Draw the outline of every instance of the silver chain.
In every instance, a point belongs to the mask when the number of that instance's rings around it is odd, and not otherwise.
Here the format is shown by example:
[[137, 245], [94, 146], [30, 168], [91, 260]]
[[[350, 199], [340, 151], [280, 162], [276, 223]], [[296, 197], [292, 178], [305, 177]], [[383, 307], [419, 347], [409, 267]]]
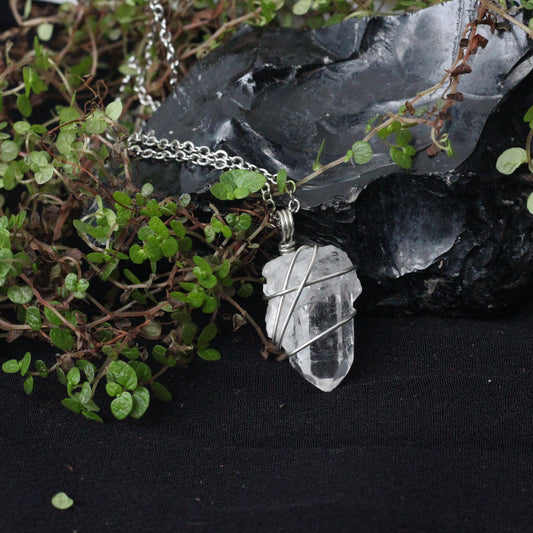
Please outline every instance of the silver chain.
[[275, 185], [276, 177], [265, 169], [245, 161], [239, 156], [231, 156], [224, 150], [212, 151], [208, 146], [198, 146], [190, 141], [181, 142], [175, 139], [171, 140], [135, 131], [129, 138], [129, 151], [136, 157], [143, 159], [154, 159], [169, 162], [190, 162], [199, 166], [211, 166], [219, 170], [228, 170], [243, 169], [261, 173]]
[[[198, 146], [190, 141], [181, 142], [175, 139], [171, 140], [135, 131], [128, 139], [128, 151], [134, 157], [144, 159], [152, 159], [169, 162], [188, 162], [200, 166], [210, 166], [222, 171], [242, 169], [260, 173], [265, 176], [267, 181], [261, 190], [262, 198], [271, 212], [275, 213], [276, 205], [272, 193], [272, 186], [277, 187], [276, 176], [265, 169], [248, 162], [239, 156], [232, 156], [223, 150], [212, 151], [208, 146]], [[152, 26], [146, 40], [144, 51], [144, 63], [139, 65], [134, 55], [129, 57], [127, 65], [132, 73], [125, 76], [122, 82], [120, 90], [122, 94], [133, 77], [133, 87], [138, 96], [140, 103], [155, 112], [160, 105], [148, 92], [146, 86], [146, 81], [152, 62], [151, 51], [157, 36], [165, 51], [165, 58], [170, 70], [170, 83], [172, 88], [177, 84], [179, 61], [174, 52], [171, 35], [168, 30], [163, 7], [158, 0], [150, 0], [148, 4], [152, 14]], [[294, 181], [288, 180], [286, 184], [286, 188], [289, 199], [287, 209], [295, 214], [300, 209], [300, 202], [294, 195], [296, 188]]]
[[123, 93], [133, 77], [133, 87], [138, 96], [139, 100], [143, 106], [149, 107], [152, 112], [155, 112], [160, 105], [160, 102], [154, 100], [148, 92], [145, 84], [148, 73], [153, 61], [151, 56], [152, 48], [156, 43], [156, 37], [163, 46], [165, 53], [165, 58], [170, 70], [170, 84], [172, 88], [178, 83], [178, 73], [179, 61], [175, 54], [170, 33], [168, 30], [163, 7], [157, 0], [150, 0], [149, 5], [152, 15], [152, 24], [144, 45], [144, 62], [141, 66], [138, 62], [134, 54], [128, 58], [127, 67], [131, 73], [126, 75], [123, 80], [121, 85], [120, 92]]

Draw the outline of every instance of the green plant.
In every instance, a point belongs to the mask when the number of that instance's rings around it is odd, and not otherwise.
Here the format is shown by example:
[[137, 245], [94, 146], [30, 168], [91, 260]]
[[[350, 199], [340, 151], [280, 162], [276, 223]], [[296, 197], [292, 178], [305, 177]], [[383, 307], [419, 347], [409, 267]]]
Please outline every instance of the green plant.
[[[22, 375], [24, 391], [32, 393], [36, 379], [54, 374], [67, 391], [62, 405], [93, 420], [101, 420], [95, 397], [103, 382], [112, 415], [119, 419], [143, 416], [153, 395], [164, 401], [171, 399], [170, 391], [157, 380], [168, 368], [186, 365], [196, 356], [212, 362], [221, 356], [211, 344], [217, 334], [221, 305], [232, 306], [243, 322], [256, 323], [233, 297], [246, 298], [259, 280], [252, 264], [269, 217], [261, 206], [242, 203], [223, 214], [212, 204], [210, 216], [197, 212], [189, 195], [157, 200], [149, 183], [138, 190], [130, 180], [127, 154], [116, 149], [127, 137], [135, 120], [135, 112], [127, 114], [132, 101], [126, 97], [126, 104], [108, 93], [112, 80], [90, 83], [97, 74], [109, 75], [98, 71], [98, 62], [80, 59], [73, 42], [87, 42], [97, 54], [96, 39], [112, 49], [119, 38], [125, 46], [140, 31], [144, 2], [122, 4], [114, 14], [109, 3], [97, 2], [77, 25], [71, 18], [81, 14], [74, 6], [63, 6], [52, 22], [37, 25], [31, 48], [24, 50], [24, 43], [14, 57], [6, 48], [7, 66], [1, 76], [3, 122], [0, 127], [0, 299], [2, 307], [0, 326], [9, 342], [23, 335], [45, 340], [62, 353], [53, 361], [36, 360], [29, 352], [19, 359], [9, 359], [2, 364], [3, 372]], [[248, 176], [240, 177], [239, 198], [256, 189]], [[53, 101], [52, 112], [42, 112]], [[112, 172], [109, 162], [115, 160]]]
[[[524, 115], [523, 120], [529, 124], [530, 129], [526, 139], [525, 148], [519, 147], [511, 147], [502, 152], [498, 158], [496, 163], [496, 167], [499, 172], [505, 175], [512, 175], [522, 164], [527, 164], [530, 172], [533, 172], [533, 163], [531, 153], [531, 145], [533, 138], [533, 106], [531, 106]], [[530, 213], [533, 214], [533, 191], [529, 196], [527, 202], [527, 208]]]

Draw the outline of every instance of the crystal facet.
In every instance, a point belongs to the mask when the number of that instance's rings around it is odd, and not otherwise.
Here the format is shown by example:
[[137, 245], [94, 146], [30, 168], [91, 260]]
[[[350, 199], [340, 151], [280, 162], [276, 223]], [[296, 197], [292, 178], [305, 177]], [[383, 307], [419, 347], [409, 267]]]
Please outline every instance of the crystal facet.
[[[267, 333], [275, 342], [279, 342], [288, 354], [291, 365], [307, 380], [318, 388], [326, 392], [334, 389], [347, 374], [353, 362], [354, 356], [353, 301], [361, 294], [361, 285], [354, 270], [341, 273], [353, 267], [346, 253], [333, 245], [315, 248], [306, 246], [268, 262], [262, 270], [266, 280], [263, 291], [269, 299], [266, 317]], [[330, 328], [333, 330], [312, 342], [313, 339]], [[305, 282], [304, 288], [298, 297], [299, 287]], [[313, 282], [327, 276], [331, 276], [324, 281]], [[344, 325], [334, 329], [342, 320]], [[309, 269], [309, 273], [306, 283], [304, 279]], [[315, 262], [311, 264], [316, 252]]]

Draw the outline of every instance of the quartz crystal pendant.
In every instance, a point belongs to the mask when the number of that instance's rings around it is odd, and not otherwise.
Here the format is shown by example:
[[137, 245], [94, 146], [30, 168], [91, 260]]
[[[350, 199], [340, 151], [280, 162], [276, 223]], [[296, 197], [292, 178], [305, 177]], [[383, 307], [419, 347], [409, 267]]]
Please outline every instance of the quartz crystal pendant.
[[361, 286], [347, 253], [332, 245], [315, 247], [304, 246], [268, 262], [262, 271], [266, 279], [264, 294], [269, 299], [266, 317], [266, 331], [276, 345], [283, 347], [289, 357], [290, 363], [308, 381], [323, 391], [330, 391], [336, 387], [349, 371], [354, 358], [353, 302], [361, 292]]

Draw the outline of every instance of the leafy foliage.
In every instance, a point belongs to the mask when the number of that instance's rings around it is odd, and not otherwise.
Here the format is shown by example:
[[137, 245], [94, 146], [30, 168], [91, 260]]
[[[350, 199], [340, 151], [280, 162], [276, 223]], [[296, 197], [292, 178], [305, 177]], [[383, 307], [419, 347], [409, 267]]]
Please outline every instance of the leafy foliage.
[[[187, 365], [195, 357], [215, 362], [221, 355], [212, 345], [220, 328], [216, 324], [223, 302], [235, 303], [233, 296], [250, 292], [251, 284], [238, 281], [240, 275], [259, 281], [251, 265], [258, 248], [253, 242], [266, 224], [267, 212], [260, 206], [231, 208], [222, 216], [214, 206], [211, 216], [198, 214], [190, 197], [157, 199], [150, 184], [144, 184], [140, 190], [130, 181], [127, 154], [115, 151], [135, 125], [135, 114], [125, 110], [132, 102], [109, 96], [104, 82], [90, 83], [96, 75], [111, 76], [103, 62], [93, 66], [73, 47], [67, 28], [73, 27], [79, 41], [85, 39], [97, 54], [93, 38], [104, 46], [121, 41], [128, 49], [144, 28], [144, 2], [122, 4], [115, 13], [92, 3], [82, 26], [77, 22], [78, 8], [66, 3], [48, 22], [37, 27], [31, 48], [25, 49], [24, 35], [13, 28], [11, 37], [20, 39], [20, 53], [11, 48], [8, 67], [2, 75], [2, 120], [0, 127], [0, 293], [3, 308], [0, 325], [10, 343], [22, 335], [49, 341], [60, 353], [55, 361], [35, 360], [29, 352], [19, 359], [4, 360], [2, 371], [22, 376], [25, 393], [33, 392], [34, 380], [54, 374], [67, 391], [62, 403], [68, 409], [97, 421], [103, 420], [94, 396], [103, 382], [111, 414], [118, 419], [142, 417], [149, 407], [152, 395], [167, 402], [172, 394], [158, 379], [168, 368]], [[237, 170], [222, 175], [231, 199], [240, 199], [258, 191], [266, 183], [263, 175]], [[110, 173], [109, 161], [114, 158], [117, 175]], [[49, 113], [42, 99], [54, 102]], [[246, 312], [239, 305], [238, 316]]]
[[[533, 173], [533, 163], [531, 155], [531, 144], [533, 140], [533, 105], [526, 112], [523, 117], [523, 120], [529, 124], [530, 129], [526, 141], [526, 148], [518, 147], [511, 147], [502, 152], [498, 158], [496, 163], [496, 167], [499, 172], [506, 175], [511, 175], [522, 165], [527, 163], [529, 171]], [[528, 211], [533, 215], [533, 191], [528, 197], [526, 205]]]

